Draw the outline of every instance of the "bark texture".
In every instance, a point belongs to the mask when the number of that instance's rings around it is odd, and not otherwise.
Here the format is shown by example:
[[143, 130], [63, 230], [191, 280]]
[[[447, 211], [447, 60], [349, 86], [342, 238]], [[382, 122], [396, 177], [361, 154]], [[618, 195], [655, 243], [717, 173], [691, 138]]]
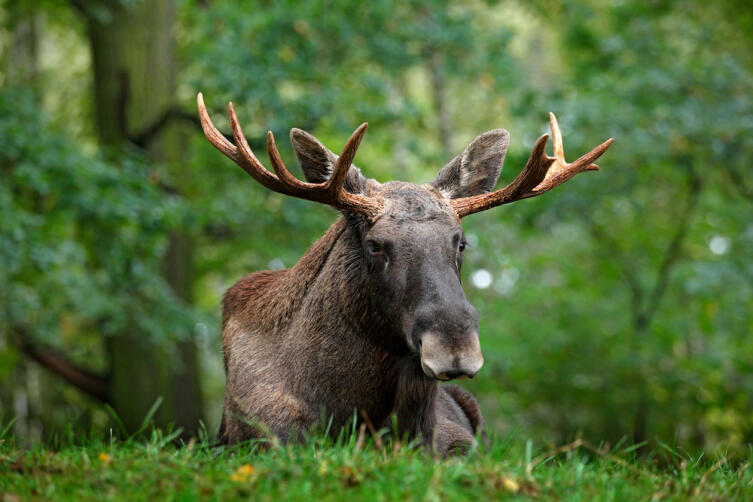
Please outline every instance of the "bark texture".
[[[88, 25], [92, 54], [95, 89], [95, 123], [102, 144], [119, 148], [150, 127], [175, 106], [177, 68], [173, 32], [176, 12], [174, 1], [150, 0], [136, 3], [128, 7], [112, 6], [109, 19], [91, 18]], [[184, 428], [185, 435], [195, 431], [202, 416], [202, 400], [199, 382], [199, 365], [194, 341], [189, 339], [170, 347], [162, 347], [150, 342], [139, 332], [126, 331], [108, 340], [107, 347], [111, 364], [109, 392], [113, 405], [128, 429], [137, 429], [157, 397], [165, 399], [154, 418], [157, 425], [162, 427], [172, 423]], [[177, 296], [188, 303], [192, 301], [193, 267], [193, 243], [187, 235], [176, 231], [169, 239], [169, 247], [165, 257], [164, 274]], [[150, 160], [175, 165], [182, 161], [185, 139], [180, 124], [168, 124], [151, 137], [146, 145]]]

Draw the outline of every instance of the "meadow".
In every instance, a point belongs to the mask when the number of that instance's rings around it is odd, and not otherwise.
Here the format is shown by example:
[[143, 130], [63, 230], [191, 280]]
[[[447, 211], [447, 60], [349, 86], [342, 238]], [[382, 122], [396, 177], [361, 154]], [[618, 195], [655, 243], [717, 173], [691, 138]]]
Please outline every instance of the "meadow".
[[730, 463], [723, 458], [694, 457], [665, 445], [647, 457], [638, 457], [635, 447], [596, 445], [580, 440], [555, 448], [533, 445], [531, 440], [497, 438], [467, 456], [437, 459], [412, 445], [393, 440], [375, 442], [371, 436], [352, 431], [335, 441], [322, 436], [309, 438], [304, 444], [292, 446], [247, 443], [231, 448], [214, 447], [206, 438], [175, 446], [175, 436], [155, 430], [146, 439], [71, 442], [71, 438], [60, 437], [31, 449], [16, 448], [13, 438], [6, 436], [0, 444], [0, 494], [4, 502], [20, 500], [236, 500], [526, 500], [549, 501], [623, 501], [627, 500], [684, 501], [750, 500], [753, 495], [753, 471], [750, 458]]

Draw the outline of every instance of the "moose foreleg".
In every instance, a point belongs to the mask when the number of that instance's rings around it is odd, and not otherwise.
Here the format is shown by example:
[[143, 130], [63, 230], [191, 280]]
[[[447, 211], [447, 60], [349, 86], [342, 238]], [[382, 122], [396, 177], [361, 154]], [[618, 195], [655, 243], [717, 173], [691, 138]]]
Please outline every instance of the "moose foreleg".
[[232, 444], [245, 440], [255, 438], [277, 439], [282, 443], [303, 441], [305, 435], [314, 423], [317, 417], [303, 402], [290, 394], [273, 388], [263, 389], [244, 397], [243, 401], [226, 397], [226, 403], [218, 438], [221, 444]]
[[394, 413], [397, 417], [398, 434], [403, 438], [413, 439], [420, 438], [422, 446], [443, 457], [456, 453], [466, 453], [477, 444], [476, 436], [484, 436], [484, 421], [477, 403], [470, 393], [458, 386], [446, 384], [440, 386], [438, 382], [427, 377], [413, 359], [406, 358], [400, 365]]
[[435, 403], [435, 427], [432, 447], [435, 453], [443, 457], [454, 454], [464, 454], [476, 446], [478, 436], [483, 440], [485, 435], [485, 424], [477, 402], [469, 392], [458, 386], [445, 384], [440, 387], [438, 396]]

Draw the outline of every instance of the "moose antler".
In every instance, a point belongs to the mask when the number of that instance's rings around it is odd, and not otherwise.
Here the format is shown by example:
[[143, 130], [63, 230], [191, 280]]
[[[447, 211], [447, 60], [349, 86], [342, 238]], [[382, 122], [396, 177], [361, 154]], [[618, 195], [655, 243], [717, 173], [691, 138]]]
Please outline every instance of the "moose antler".
[[609, 139], [575, 161], [571, 163], [565, 162], [562, 137], [557, 120], [554, 114], [550, 112], [550, 122], [553, 138], [553, 145], [554, 157], [549, 157], [546, 153], [546, 145], [548, 141], [549, 135], [544, 133], [535, 143], [529, 158], [522, 172], [507, 186], [491, 193], [481, 194], [464, 198], [452, 199], [450, 203], [460, 218], [478, 212], [515, 201], [540, 195], [565, 182], [581, 172], [600, 169], [593, 162], [601, 156], [613, 142], [614, 138]]
[[236, 145], [226, 139], [213, 124], [205, 106], [202, 93], [198, 93], [197, 101], [201, 123], [206, 137], [216, 148], [233, 161], [257, 181], [268, 189], [284, 194], [311, 201], [323, 203], [339, 209], [358, 213], [370, 219], [376, 218], [382, 208], [381, 202], [377, 199], [347, 192], [343, 187], [357, 149], [366, 131], [367, 123], [361, 124], [350, 137], [338, 159], [328, 180], [322, 183], [313, 183], [303, 182], [294, 177], [285, 166], [276, 147], [274, 136], [270, 130], [267, 135], [267, 149], [275, 174], [268, 171], [256, 157], [250, 148], [236, 116], [232, 103], [227, 104], [231, 127]]

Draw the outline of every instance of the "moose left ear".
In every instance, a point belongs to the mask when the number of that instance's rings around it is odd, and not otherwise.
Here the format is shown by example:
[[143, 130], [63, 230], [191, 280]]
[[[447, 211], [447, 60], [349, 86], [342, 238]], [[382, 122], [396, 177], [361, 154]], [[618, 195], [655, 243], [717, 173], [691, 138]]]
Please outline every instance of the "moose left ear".
[[496, 129], [481, 134], [468, 145], [463, 152], [442, 168], [431, 184], [446, 198], [451, 199], [471, 196], [490, 192], [496, 183], [501, 172], [505, 156], [509, 143], [509, 133], [504, 129]]

